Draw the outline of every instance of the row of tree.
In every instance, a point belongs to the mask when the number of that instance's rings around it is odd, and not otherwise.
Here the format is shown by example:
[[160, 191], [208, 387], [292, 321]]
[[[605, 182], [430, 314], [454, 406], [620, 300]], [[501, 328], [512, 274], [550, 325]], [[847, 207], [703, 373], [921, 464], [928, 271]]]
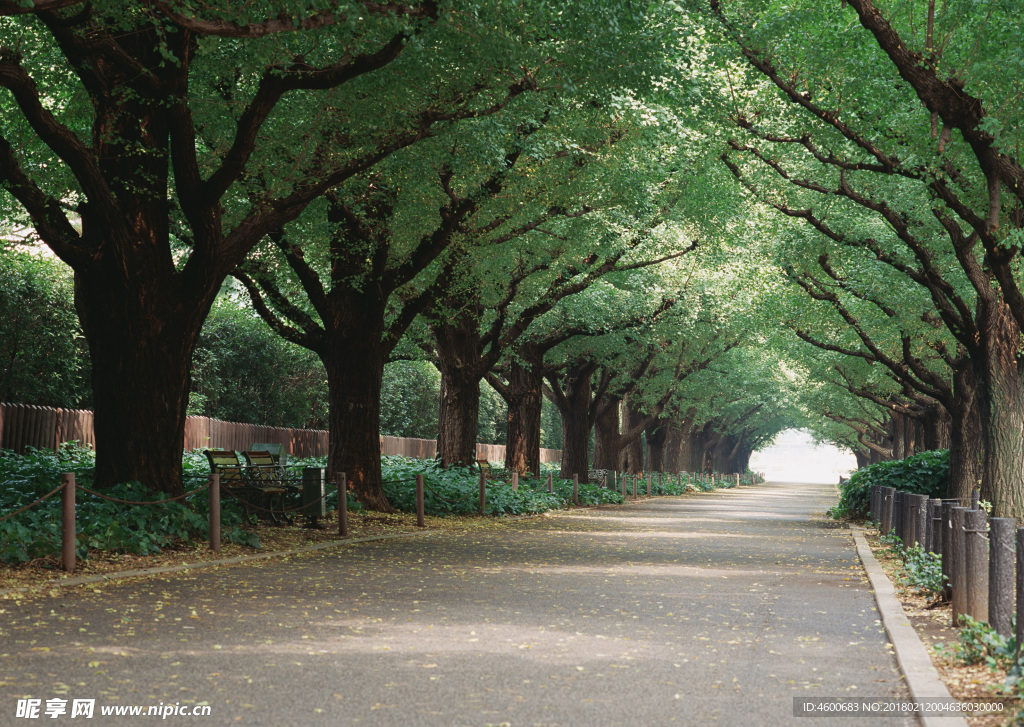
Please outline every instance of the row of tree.
[[0, 2], [0, 201], [11, 229], [26, 228], [75, 271], [75, 304], [90, 355], [99, 484], [136, 479], [173, 493], [180, 489], [178, 455], [190, 394], [218, 396], [217, 380], [203, 372], [231, 351], [195, 356], [217, 294], [233, 278], [269, 329], [307, 352], [287, 365], [279, 390], [315, 356], [325, 373], [331, 471], [346, 471], [365, 504], [384, 509], [378, 446], [387, 362], [427, 360], [440, 372], [439, 450], [445, 464], [471, 463], [479, 434], [480, 386], [487, 383], [506, 403], [507, 466], [523, 473], [537, 469], [544, 398], [555, 405], [562, 421], [563, 475], [605, 469], [744, 469], [751, 452], [786, 427], [805, 426], [821, 439], [852, 447], [862, 462], [948, 444], [957, 495], [980, 483], [1001, 514], [1024, 514], [1024, 406], [1019, 359], [1024, 298], [1016, 287], [1024, 179], [1017, 157], [1021, 113], [1019, 17], [998, 2], [878, 10], [870, 0], [834, 4], [698, 0], [638, 6], [612, 0], [575, 3], [300, 2], [223, 9], [119, 0]]

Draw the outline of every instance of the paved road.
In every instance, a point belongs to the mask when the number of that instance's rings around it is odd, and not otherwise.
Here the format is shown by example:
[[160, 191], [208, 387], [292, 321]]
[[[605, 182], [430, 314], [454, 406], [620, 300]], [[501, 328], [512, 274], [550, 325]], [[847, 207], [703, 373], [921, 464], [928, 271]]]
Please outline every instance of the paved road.
[[[793, 717], [793, 697], [907, 697], [848, 533], [823, 519], [823, 511], [835, 498], [831, 485], [766, 485], [519, 521], [494, 531], [457, 534], [436, 533], [340, 548], [304, 556], [104, 586], [19, 605], [0, 601], [0, 724], [130, 724], [132, 718], [101, 716], [103, 705], [209, 706], [210, 717], [168, 716], [163, 724], [324, 725], [749, 725], [902, 724], [896, 721]], [[46, 700], [95, 699], [94, 718], [45, 718]], [[43, 700], [38, 720], [16, 718], [17, 700], [28, 696]]]

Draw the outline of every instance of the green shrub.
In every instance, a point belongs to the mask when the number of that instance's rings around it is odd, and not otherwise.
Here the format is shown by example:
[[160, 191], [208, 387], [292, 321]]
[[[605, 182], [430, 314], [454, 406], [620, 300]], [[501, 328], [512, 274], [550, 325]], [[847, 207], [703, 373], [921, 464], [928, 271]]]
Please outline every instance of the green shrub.
[[874, 464], [854, 472], [849, 479], [840, 486], [840, 498], [838, 503], [827, 514], [835, 519], [862, 519], [866, 517], [870, 501], [870, 489], [873, 484], [937, 498], [944, 497], [948, 486], [949, 450], [935, 450], [920, 453], [904, 459]]
[[920, 593], [927, 595], [937, 595], [944, 590], [946, 580], [942, 572], [941, 557], [935, 553], [925, 552], [922, 547], [916, 546], [905, 551], [903, 565], [906, 573], [905, 578], [908, 584]]
[[[77, 558], [85, 560], [90, 549], [141, 554], [154, 553], [175, 542], [208, 538], [208, 498], [204, 489], [184, 500], [157, 505], [125, 505], [94, 496], [80, 490], [76, 494]], [[66, 444], [58, 452], [31, 450], [22, 456], [5, 451], [0, 459], [0, 517], [26, 505], [58, 486], [64, 472], [75, 472], [76, 484], [92, 489], [94, 469], [93, 451]], [[61, 501], [59, 493], [28, 510], [0, 523], [0, 562], [17, 563], [60, 553], [61, 544]], [[232, 502], [222, 502], [222, 534], [231, 541], [258, 546], [256, 536], [241, 527], [245, 521], [240, 508]], [[124, 483], [104, 491], [105, 495], [125, 500], [148, 501], [165, 499], [165, 495], [156, 493], [137, 483]], [[196, 471], [195, 458], [186, 457], [183, 464], [186, 490], [196, 489], [207, 480], [208, 468], [204, 461], [201, 473]]]

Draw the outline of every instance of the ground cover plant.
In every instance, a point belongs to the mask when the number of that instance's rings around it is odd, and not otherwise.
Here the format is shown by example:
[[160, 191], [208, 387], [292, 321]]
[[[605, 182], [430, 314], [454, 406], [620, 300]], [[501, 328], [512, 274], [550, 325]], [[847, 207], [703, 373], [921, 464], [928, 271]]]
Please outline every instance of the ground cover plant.
[[908, 492], [927, 495], [931, 498], [945, 497], [949, 475], [949, 450], [933, 450], [919, 453], [905, 459], [882, 462], [859, 469], [840, 485], [840, 498], [838, 503], [828, 511], [828, 515], [838, 520], [843, 519], [859, 520], [866, 518], [870, 500], [870, 490], [873, 485], [889, 487]]
[[[76, 558], [88, 559], [90, 549], [147, 555], [176, 542], [209, 539], [208, 498], [204, 488], [184, 500], [154, 505], [126, 505], [99, 498], [79, 489], [76, 494], [77, 543]], [[64, 444], [58, 451], [31, 450], [20, 456], [6, 451], [0, 459], [0, 513], [10, 513], [34, 501], [59, 486], [62, 473], [74, 472], [77, 484], [92, 489], [94, 474], [94, 457], [91, 450]], [[61, 551], [61, 500], [58, 494], [19, 514], [0, 522], [0, 562], [21, 563]], [[258, 540], [243, 527], [245, 520], [238, 504], [224, 501], [221, 514], [222, 532], [227, 541], [259, 546]], [[137, 483], [124, 483], [104, 490], [104, 494], [118, 499], [142, 502], [166, 499], [165, 495], [158, 494]], [[183, 459], [184, 480], [189, 491], [198, 488], [207, 480], [208, 465], [191, 454]]]
[[[186, 491], [195, 491], [185, 499], [156, 505], [130, 505], [103, 499], [79, 489], [76, 496], [78, 537], [77, 558], [84, 561], [97, 551], [150, 556], [169, 547], [208, 542], [208, 496], [204, 486], [210, 470], [202, 451], [184, 452], [182, 466]], [[388, 500], [399, 513], [415, 512], [415, 476], [424, 475], [426, 515], [438, 517], [470, 516], [479, 514], [479, 470], [475, 467], [442, 467], [439, 461], [383, 456], [382, 465]], [[0, 459], [0, 518], [30, 503], [57, 487], [64, 472], [74, 472], [77, 484], [92, 490], [94, 477], [94, 452], [69, 443], [57, 451], [31, 450], [19, 456], [7, 450]], [[536, 514], [572, 506], [573, 482], [558, 476], [558, 464], [543, 464], [539, 477], [521, 477], [515, 490], [511, 486], [511, 473], [495, 463], [489, 474], [484, 516], [500, 516]], [[60, 552], [61, 533], [61, 505], [59, 493], [25, 511], [0, 522], [0, 563], [16, 564], [49, 557]], [[244, 514], [238, 502], [222, 495], [222, 533], [226, 541], [260, 548], [255, 514]], [[582, 507], [624, 503], [620, 479], [615, 487], [610, 482], [606, 488], [599, 482], [580, 481], [577, 499]], [[678, 496], [688, 492], [715, 490], [715, 484], [654, 474], [651, 483], [651, 496]], [[138, 483], [124, 483], [103, 491], [106, 495], [123, 500], [145, 502], [167, 499]], [[289, 476], [299, 480], [305, 467], [326, 467], [325, 457], [292, 460], [287, 468]], [[347, 502], [350, 513], [361, 513], [363, 508], [350, 491]], [[637, 481], [637, 494], [647, 495], [646, 475]], [[327, 502], [329, 512], [335, 510], [336, 498], [328, 486]], [[717, 487], [735, 487], [735, 481], [727, 478]], [[548, 493], [547, 476], [552, 475], [552, 491]]]

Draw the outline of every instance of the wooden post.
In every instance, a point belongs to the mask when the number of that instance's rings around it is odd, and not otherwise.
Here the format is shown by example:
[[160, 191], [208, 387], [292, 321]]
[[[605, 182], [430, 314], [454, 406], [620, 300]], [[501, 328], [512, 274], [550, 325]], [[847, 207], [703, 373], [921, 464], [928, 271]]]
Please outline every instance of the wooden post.
[[1015, 638], [1018, 660], [1024, 648], [1024, 527], [1017, 527], [1016, 532], [1016, 615]]
[[547, 477], [547, 486], [549, 494], [553, 492], [553, 474], [549, 473]]
[[572, 497], [574, 505], [579, 505], [578, 491], [579, 483], [579, 477], [578, 473], [573, 475], [573, 495]]
[[940, 553], [942, 566], [941, 571], [944, 575], [945, 582], [943, 591], [944, 597], [947, 601], [952, 601], [952, 545], [953, 541], [952, 532], [952, 508], [956, 506], [954, 500], [943, 500], [942, 513], [940, 526], [942, 530], [941, 541], [942, 549]]
[[62, 568], [66, 573], [74, 573], [76, 564], [76, 498], [75, 473], [63, 473], [62, 478]]
[[486, 481], [485, 474], [481, 471], [479, 479], [479, 515], [485, 515], [486, 491]]
[[627, 496], [627, 480], [628, 478], [624, 472], [621, 481], [621, 486], [622, 496], [625, 503]]
[[602, 486], [601, 484], [602, 489], [608, 489], [607, 484], [607, 474], [605, 474], [602, 479]]
[[220, 499], [219, 474], [209, 474], [208, 483], [209, 521], [209, 539], [211, 551], [217, 554], [221, 554], [221, 524]]
[[633, 498], [637, 498], [637, 476], [634, 474], [632, 478]]
[[1012, 635], [1011, 620], [1013, 609], [1014, 579], [1014, 532], [1015, 520], [1011, 518], [991, 518], [989, 521], [990, 529], [989, 596], [988, 600], [989, 612], [989, 623], [1001, 636], [1008, 637]]
[[349, 533], [348, 522], [347, 495], [347, 476], [345, 472], [339, 472], [336, 477], [338, 490], [339, 533], [340, 537], [348, 537]]
[[964, 533], [966, 595], [965, 602], [965, 613], [980, 621], [988, 622], [988, 582], [989, 568], [988, 548], [985, 537], [987, 533], [987, 513], [979, 509], [972, 509], [965, 512]]
[[421, 473], [416, 476], [416, 507], [417, 527], [425, 527], [424, 510], [424, 477]]
[[647, 496], [650, 497], [651, 495], [652, 478], [652, 474], [648, 472], [647, 477]]
[[965, 507], [956, 506], [952, 508], [950, 550], [951, 555], [950, 564], [950, 576], [952, 587], [952, 626], [959, 628], [959, 615], [966, 613], [966, 598], [965, 569], [964, 530], [965, 514], [969, 509]]
[[914, 542], [910, 546], [918, 545], [924, 550], [927, 544], [928, 500], [928, 495], [916, 494], [911, 496], [914, 524]]

